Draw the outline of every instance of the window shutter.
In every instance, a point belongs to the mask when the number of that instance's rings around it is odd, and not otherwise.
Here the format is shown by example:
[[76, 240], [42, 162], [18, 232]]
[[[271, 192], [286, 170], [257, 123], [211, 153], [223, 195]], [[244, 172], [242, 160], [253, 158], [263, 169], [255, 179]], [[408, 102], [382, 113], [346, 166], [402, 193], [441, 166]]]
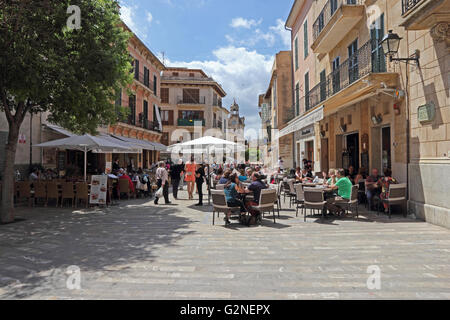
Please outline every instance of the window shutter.
[[169, 125], [174, 125], [174, 111], [172, 110], [170, 110], [168, 111], [169, 115], [169, 120], [168, 118]]
[[304, 27], [304, 57], [306, 58], [308, 55], [308, 29], [307, 20], [305, 20]]

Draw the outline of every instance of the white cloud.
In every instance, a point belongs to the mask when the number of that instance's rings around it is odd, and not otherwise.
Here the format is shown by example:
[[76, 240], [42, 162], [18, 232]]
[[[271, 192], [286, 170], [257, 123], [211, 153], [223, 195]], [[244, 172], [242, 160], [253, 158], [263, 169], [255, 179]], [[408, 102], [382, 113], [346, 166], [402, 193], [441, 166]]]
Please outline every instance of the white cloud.
[[137, 29], [137, 27], [135, 23], [135, 15], [137, 8], [136, 6], [122, 6], [120, 9], [120, 14], [121, 18], [127, 26], [131, 28], [134, 31], [138, 30]]
[[237, 18], [232, 19], [230, 26], [234, 28], [244, 28], [249, 29], [253, 27], [255, 27], [261, 24], [262, 23], [262, 19], [258, 20], [260, 21], [253, 20], [255, 19], [248, 20], [241, 17], [237, 17]]
[[152, 16], [151, 12], [147, 12], [147, 21], [150, 23], [152, 23], [153, 19], [153, 14]]
[[242, 115], [246, 117], [246, 128], [259, 129], [261, 121], [258, 114], [258, 95], [264, 92], [267, 88], [268, 83], [273, 62], [273, 57], [260, 54], [242, 47], [236, 47], [231, 45], [226, 47], [220, 48], [213, 52], [214, 59], [210, 60], [185, 62], [181, 61], [166, 61], [168, 66], [175, 66], [193, 68], [200, 68], [222, 85], [228, 96], [224, 100], [225, 105], [229, 107], [235, 97], [237, 102], [240, 106]]
[[289, 47], [291, 46], [291, 32], [285, 29], [285, 24], [283, 20], [281, 19], [277, 19], [277, 23], [275, 26], [271, 26], [269, 29], [279, 36], [280, 36], [283, 43], [285, 45]]

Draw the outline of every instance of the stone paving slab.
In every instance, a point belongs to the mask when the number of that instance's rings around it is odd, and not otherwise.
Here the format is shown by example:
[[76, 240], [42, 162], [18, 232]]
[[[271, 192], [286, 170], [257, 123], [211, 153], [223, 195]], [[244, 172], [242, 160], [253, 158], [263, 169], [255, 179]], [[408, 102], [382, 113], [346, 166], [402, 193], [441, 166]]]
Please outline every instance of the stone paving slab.
[[[79, 210], [48, 208], [18, 208], [18, 216], [27, 220], [14, 224], [0, 226], [0, 299], [289, 299], [450, 299], [450, 230], [397, 215], [391, 219], [362, 211], [360, 218], [328, 219], [323, 221], [318, 217], [309, 217], [306, 222], [291, 209], [283, 209], [276, 225], [268, 215], [261, 226], [248, 228], [235, 223], [229, 228], [223, 227], [223, 215], [212, 225], [211, 207], [194, 207], [195, 201], [186, 201], [187, 193], [181, 192], [181, 199], [168, 206], [156, 206], [148, 199], [124, 201], [118, 206], [102, 209]], [[368, 266], [378, 266], [381, 273], [381, 290], [371, 290], [367, 288]], [[79, 266], [81, 274], [80, 290], [67, 289], [68, 266]]]

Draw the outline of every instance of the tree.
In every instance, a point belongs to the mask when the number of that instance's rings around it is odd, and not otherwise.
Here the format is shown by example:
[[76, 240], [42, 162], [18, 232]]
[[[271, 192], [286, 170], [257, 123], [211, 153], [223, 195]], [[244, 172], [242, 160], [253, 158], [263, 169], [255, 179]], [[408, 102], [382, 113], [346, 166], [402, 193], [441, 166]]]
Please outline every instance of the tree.
[[[8, 122], [9, 132], [5, 155], [5, 167], [3, 173], [2, 201], [0, 212], [1, 222], [11, 222], [14, 218], [13, 192], [14, 180], [14, 162], [20, 127], [27, 113], [49, 112], [49, 120], [77, 133], [95, 133], [99, 125], [106, 125], [115, 122], [117, 118], [116, 111], [112, 104], [116, 97], [116, 92], [131, 83], [133, 77], [130, 73], [131, 63], [127, 50], [128, 41], [130, 34], [123, 29], [120, 19], [118, 2], [114, 0], [0, 0], [0, 111], [4, 111]], [[80, 9], [81, 29], [71, 28], [70, 20], [77, 11], [68, 10], [73, 5]]]

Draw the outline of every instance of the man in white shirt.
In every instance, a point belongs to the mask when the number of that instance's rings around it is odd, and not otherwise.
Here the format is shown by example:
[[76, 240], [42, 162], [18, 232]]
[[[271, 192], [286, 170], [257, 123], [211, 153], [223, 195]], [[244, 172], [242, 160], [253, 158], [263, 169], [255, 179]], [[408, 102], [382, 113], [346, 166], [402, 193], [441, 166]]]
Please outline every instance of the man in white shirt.
[[[158, 189], [162, 187], [163, 189], [163, 195], [165, 200], [165, 204], [170, 204], [169, 197], [169, 188], [168, 173], [165, 167], [165, 162], [161, 161], [157, 170], [156, 171], [156, 176]], [[155, 196], [154, 204], [157, 205], [158, 203], [159, 198]]]
[[280, 171], [284, 171], [284, 162], [281, 156], [278, 161], [278, 167], [282, 170]]

